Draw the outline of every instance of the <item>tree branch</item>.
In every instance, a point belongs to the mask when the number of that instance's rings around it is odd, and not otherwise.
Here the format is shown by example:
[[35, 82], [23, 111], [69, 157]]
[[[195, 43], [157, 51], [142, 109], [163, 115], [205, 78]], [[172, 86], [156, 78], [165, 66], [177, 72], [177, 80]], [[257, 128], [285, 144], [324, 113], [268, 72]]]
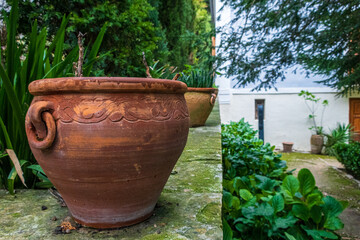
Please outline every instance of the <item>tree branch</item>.
[[146, 60], [145, 54], [146, 53], [142, 52], [143, 56], [143, 63], [146, 69], [146, 72], [147, 78], [152, 78], [151, 73], [150, 75], [150, 70], [148, 64]]

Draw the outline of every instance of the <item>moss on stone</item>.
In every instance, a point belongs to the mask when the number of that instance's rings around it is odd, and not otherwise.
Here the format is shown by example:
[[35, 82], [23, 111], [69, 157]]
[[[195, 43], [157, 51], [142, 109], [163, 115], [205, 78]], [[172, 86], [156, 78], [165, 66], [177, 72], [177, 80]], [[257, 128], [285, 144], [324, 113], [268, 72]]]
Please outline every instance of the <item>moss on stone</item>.
[[326, 188], [327, 193], [330, 195], [334, 196], [339, 199], [344, 200], [349, 202], [349, 207], [354, 208], [355, 208], [360, 211], [360, 200], [359, 202], [360, 194], [360, 189], [358, 183], [351, 179], [345, 176], [346, 173], [341, 170], [336, 170], [333, 168], [328, 168], [325, 173], [329, 179], [328, 184]]
[[336, 158], [326, 155], [321, 155], [315, 154], [303, 153], [297, 152], [289, 153], [285, 153], [279, 152], [281, 153], [278, 153], [282, 155], [282, 159], [287, 161], [300, 160], [306, 160], [323, 159], [334, 159]]
[[[208, 204], [197, 214], [197, 216], [196, 217], [198, 221], [203, 222], [209, 222], [219, 219], [217, 218], [221, 218], [221, 208], [219, 208], [219, 204], [217, 203], [212, 202]], [[217, 221], [213, 223], [216, 224], [217, 222]]]
[[159, 232], [154, 234], [150, 235], [144, 237], [143, 240], [172, 240], [189, 239], [178, 234], [172, 233], [162, 233], [160, 230]]
[[189, 162], [177, 164], [173, 172], [176, 173], [169, 178], [168, 183], [164, 188], [164, 192], [190, 192], [199, 193], [203, 192], [222, 193], [222, 189], [220, 188], [222, 181], [222, 173], [218, 170], [222, 168], [222, 165], [218, 163], [216, 164], [208, 161], [196, 162], [189, 161]]

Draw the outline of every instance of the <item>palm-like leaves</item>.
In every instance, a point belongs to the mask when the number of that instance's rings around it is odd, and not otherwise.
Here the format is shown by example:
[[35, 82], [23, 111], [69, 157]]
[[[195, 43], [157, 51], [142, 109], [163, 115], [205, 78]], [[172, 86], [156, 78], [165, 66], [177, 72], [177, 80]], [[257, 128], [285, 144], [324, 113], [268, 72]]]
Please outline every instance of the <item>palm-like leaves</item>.
[[334, 149], [333, 148], [334, 145], [340, 143], [345, 143], [349, 141], [351, 137], [352, 126], [349, 123], [348, 125], [339, 123], [337, 127], [336, 128], [331, 130], [329, 134], [324, 134], [326, 138], [325, 149], [325, 153], [330, 155], [334, 155], [335, 153]]
[[209, 88], [213, 87], [214, 81], [214, 73], [212, 72], [201, 70], [194, 70], [189, 74], [187, 75], [183, 73], [181, 74], [182, 76], [178, 79], [181, 81], [187, 84], [188, 87], [199, 88]]

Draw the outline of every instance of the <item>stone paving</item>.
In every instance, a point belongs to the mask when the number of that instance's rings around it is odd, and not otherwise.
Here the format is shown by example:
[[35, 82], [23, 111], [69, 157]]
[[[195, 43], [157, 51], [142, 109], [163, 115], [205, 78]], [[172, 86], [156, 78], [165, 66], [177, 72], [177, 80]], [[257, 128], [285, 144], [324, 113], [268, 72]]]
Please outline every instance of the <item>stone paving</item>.
[[219, 109], [217, 105], [207, 122], [206, 126], [190, 129], [187, 145], [164, 189], [156, 207], [153, 216], [144, 222], [130, 227], [110, 230], [98, 230], [84, 227], [72, 231], [68, 234], [55, 234], [55, 230], [69, 214], [68, 209], [62, 206], [51, 196], [47, 190], [19, 190], [14, 196], [10, 195], [4, 190], [0, 190], [0, 239], [119, 239], [134, 240], [142, 239], [146, 240], [157, 239], [210, 239], [215, 240], [222, 239], [221, 209], [222, 187], [221, 144]]

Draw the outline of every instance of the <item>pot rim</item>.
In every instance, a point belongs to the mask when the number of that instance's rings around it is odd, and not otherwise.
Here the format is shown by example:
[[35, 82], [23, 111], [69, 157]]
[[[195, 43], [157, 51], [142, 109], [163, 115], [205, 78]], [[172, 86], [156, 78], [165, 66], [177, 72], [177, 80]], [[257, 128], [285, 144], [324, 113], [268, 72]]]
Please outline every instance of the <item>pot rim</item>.
[[128, 77], [65, 77], [63, 78], [52, 78], [37, 80], [30, 83], [28, 87], [29, 91], [32, 95], [44, 95], [64, 93], [112, 93], [116, 92], [137, 93], [184, 93], [188, 90], [186, 84], [182, 82], [165, 79], [142, 78]]
[[218, 92], [218, 88], [198, 88], [188, 87], [187, 90], [187, 92], [200, 92], [209, 93], [213, 93], [217, 94]]

